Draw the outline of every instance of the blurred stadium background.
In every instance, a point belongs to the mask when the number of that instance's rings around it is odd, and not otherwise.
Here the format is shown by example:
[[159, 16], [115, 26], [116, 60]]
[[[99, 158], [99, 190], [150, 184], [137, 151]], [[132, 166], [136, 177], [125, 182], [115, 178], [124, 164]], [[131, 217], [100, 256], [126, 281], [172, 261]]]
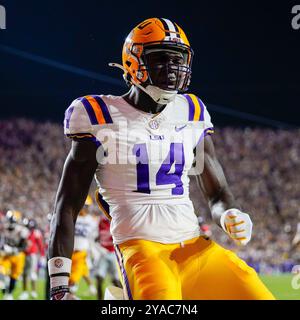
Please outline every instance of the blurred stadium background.
[[[191, 91], [198, 95], [206, 102], [216, 128], [214, 139], [218, 155], [223, 165], [233, 192], [243, 209], [252, 215], [254, 223], [253, 240], [245, 247], [235, 247], [225, 234], [212, 224], [209, 212], [192, 178], [191, 193], [202, 229], [223, 245], [234, 250], [261, 274], [268, 287], [281, 299], [300, 299], [300, 292], [291, 287], [291, 271], [294, 265], [300, 264], [300, 247], [297, 243], [297, 234], [300, 230], [300, 144], [299, 113], [300, 89], [299, 76], [300, 32], [291, 28], [291, 5], [288, 1], [276, 2], [252, 2], [245, 7], [239, 1], [202, 1], [194, 11], [194, 3], [175, 1], [172, 6], [160, 3], [159, 10], [154, 6], [142, 11], [140, 2], [130, 1], [123, 5], [105, 4], [90, 0], [80, 6], [74, 5], [71, 1], [38, 3], [31, 1], [0, 1], [7, 11], [7, 30], [0, 30], [0, 211], [4, 216], [8, 210], [19, 210], [24, 218], [34, 218], [43, 234], [43, 241], [47, 242], [48, 223], [47, 216], [52, 210], [55, 195], [63, 165], [70, 143], [63, 135], [62, 121], [65, 109], [74, 98], [90, 93], [121, 94], [126, 90], [119, 73], [108, 68], [108, 62], [120, 62], [122, 43], [130, 29], [145, 18], [153, 16], [167, 17], [181, 25], [187, 33], [195, 53]], [[38, 288], [39, 300], [44, 298], [44, 272], [41, 267]], [[86, 295], [87, 288], [85, 283], [80, 284], [79, 297], [93, 300], [96, 296]], [[21, 293], [22, 286], [20, 280], [14, 294], [16, 299]], [[89, 209], [97, 215], [96, 205]]]

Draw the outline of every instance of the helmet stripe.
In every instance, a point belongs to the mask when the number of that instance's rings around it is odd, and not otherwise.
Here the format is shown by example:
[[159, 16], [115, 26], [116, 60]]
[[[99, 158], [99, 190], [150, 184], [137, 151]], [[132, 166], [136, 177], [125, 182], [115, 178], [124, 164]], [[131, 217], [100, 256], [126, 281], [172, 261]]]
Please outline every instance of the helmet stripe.
[[159, 19], [163, 25], [165, 32], [165, 36], [167, 36], [165, 37], [170, 36], [169, 28], [167, 23], [166, 23], [165, 19], [161, 18], [159, 18]]
[[163, 18], [163, 19], [166, 23], [168, 27], [168, 28], [170, 31], [170, 37], [173, 38], [177, 37], [180, 35], [175, 32], [178, 32], [178, 27], [176, 31], [175, 24], [173, 22], [168, 19]]
[[166, 23], [168, 27], [169, 30], [173, 32], [175, 32], [175, 28], [173, 23], [168, 19], [163, 18], [163, 19]]
[[176, 31], [178, 33], [176, 34], [179, 39], [180, 37], [180, 33], [177, 25], [175, 24], [177, 23], [173, 23]]

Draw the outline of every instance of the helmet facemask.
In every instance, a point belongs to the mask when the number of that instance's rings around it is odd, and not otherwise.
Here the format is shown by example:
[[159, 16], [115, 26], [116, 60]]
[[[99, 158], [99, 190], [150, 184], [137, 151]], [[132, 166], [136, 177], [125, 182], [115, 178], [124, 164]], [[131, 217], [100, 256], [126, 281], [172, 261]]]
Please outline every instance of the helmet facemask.
[[167, 45], [163, 45], [150, 45], [144, 47], [142, 57], [140, 58], [141, 62], [139, 70], [142, 75], [145, 71], [148, 76], [146, 81], [144, 83], [144, 87], [151, 85], [163, 90], [168, 91], [184, 92], [187, 91], [191, 76], [191, 72], [192, 52], [190, 48], [186, 48], [182, 46]]

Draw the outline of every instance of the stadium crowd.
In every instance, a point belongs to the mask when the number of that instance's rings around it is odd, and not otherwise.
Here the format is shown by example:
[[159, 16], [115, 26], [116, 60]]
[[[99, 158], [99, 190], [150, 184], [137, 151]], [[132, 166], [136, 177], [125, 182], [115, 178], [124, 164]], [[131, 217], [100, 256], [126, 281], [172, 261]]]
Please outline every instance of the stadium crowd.
[[[259, 272], [264, 273], [290, 271], [293, 265], [300, 263], [300, 248], [292, 243], [300, 217], [300, 130], [278, 130], [258, 128], [217, 128], [213, 138], [216, 146], [216, 151], [223, 166], [230, 186], [238, 202], [243, 210], [251, 215], [254, 223], [253, 239], [246, 247], [237, 247], [222, 230], [212, 223], [209, 210], [195, 182], [192, 176], [190, 191], [196, 212], [200, 215], [207, 232], [222, 245], [235, 251]], [[0, 211], [4, 214], [9, 210], [18, 210], [26, 219], [34, 218], [44, 237], [49, 227], [48, 215], [52, 211], [54, 200], [64, 161], [70, 145], [70, 139], [64, 138], [62, 125], [48, 122], [37, 122], [25, 119], [0, 120], [0, 175], [1, 179], [0, 190]], [[92, 209], [95, 213], [98, 209], [93, 203]]]

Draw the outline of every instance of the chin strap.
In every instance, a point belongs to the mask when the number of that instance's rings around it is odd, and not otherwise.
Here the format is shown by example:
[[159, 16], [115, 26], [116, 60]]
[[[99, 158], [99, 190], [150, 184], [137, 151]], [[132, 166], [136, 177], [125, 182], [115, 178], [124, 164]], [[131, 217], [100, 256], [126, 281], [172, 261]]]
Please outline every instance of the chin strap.
[[[151, 85], [146, 85], [148, 86], [144, 87], [136, 82], [131, 78], [130, 81], [132, 84], [136, 86], [143, 91], [153, 99], [156, 103], [161, 104], [167, 104], [175, 99], [175, 97], [178, 92], [179, 91], [175, 90], [172, 91], [160, 89], [159, 87]], [[126, 74], [127, 72], [125, 68], [121, 65], [117, 63], [109, 63], [108, 65], [112, 67], [115, 67], [120, 69]]]
[[174, 100], [177, 93], [177, 91], [173, 90], [175, 91], [164, 90], [152, 85], [148, 85], [144, 90], [156, 103], [161, 104], [167, 104], [173, 101]]

